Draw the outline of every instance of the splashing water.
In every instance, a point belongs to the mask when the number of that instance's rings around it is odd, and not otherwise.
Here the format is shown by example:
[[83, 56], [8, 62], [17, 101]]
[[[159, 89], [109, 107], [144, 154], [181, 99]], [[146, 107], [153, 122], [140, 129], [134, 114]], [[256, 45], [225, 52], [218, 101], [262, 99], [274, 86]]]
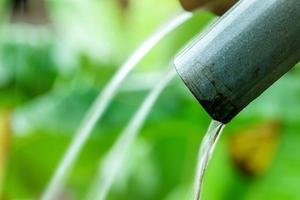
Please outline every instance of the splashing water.
[[212, 155], [215, 145], [217, 142], [222, 132], [225, 125], [220, 122], [213, 120], [212, 121], [201, 143], [198, 155], [198, 161], [196, 178], [194, 187], [195, 189], [194, 194], [194, 200], [199, 200], [201, 197], [202, 185], [205, 171], [209, 161]]
[[138, 134], [139, 130], [145, 122], [147, 116], [150, 112], [154, 104], [162, 91], [175, 76], [176, 74], [175, 69], [174, 71], [173, 66], [163, 78], [153, 89], [148, 95], [143, 102], [133, 117], [119, 137], [111, 149], [104, 158], [104, 160], [99, 165], [98, 175], [95, 180], [93, 184], [90, 192], [87, 199], [91, 199], [104, 200], [106, 197], [119, 172], [121, 171], [122, 165], [125, 160], [130, 147], [134, 141]]
[[138, 48], [134, 52], [115, 75], [113, 77], [96, 99], [96, 100], [91, 107], [87, 113], [80, 127], [76, 133], [73, 140], [65, 154], [49, 184], [44, 193], [41, 199], [44, 200], [49, 200], [56, 199], [57, 195], [64, 185], [65, 180], [73, 165], [78, 155], [89, 136], [94, 127], [97, 122], [102, 116], [121, 85], [122, 82], [138, 63], [164, 36], [192, 17], [192, 13], [184, 11], [172, 19], [162, 26], [151, 36]]

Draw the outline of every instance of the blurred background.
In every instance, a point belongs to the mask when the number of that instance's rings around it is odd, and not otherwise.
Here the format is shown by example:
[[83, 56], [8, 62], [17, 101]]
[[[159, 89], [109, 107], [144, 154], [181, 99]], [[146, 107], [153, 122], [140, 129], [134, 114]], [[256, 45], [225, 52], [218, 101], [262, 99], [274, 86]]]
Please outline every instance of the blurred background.
[[[0, 0], [0, 199], [37, 199], [46, 187], [86, 112], [98, 93], [135, 48], [160, 25], [180, 11], [181, 7], [177, 0], [50, 0]], [[295, 67], [248, 107], [226, 127], [207, 170], [204, 182], [203, 199], [212, 200], [277, 200], [293, 200], [300, 199], [299, 189], [300, 185], [300, 67]], [[183, 200], [190, 193], [194, 177], [198, 147], [211, 120], [177, 76], [161, 95], [142, 129], [136, 142], [131, 148], [131, 153], [108, 196], [112, 200], [160, 200]], [[63, 191], [64, 199], [83, 199], [88, 192], [97, 170], [99, 160], [104, 156], [136, 110], [148, 92], [161, 77], [178, 50], [217, 16], [207, 11], [197, 11], [193, 17], [162, 40], [142, 61], [126, 80], [118, 94], [103, 117], [96, 127], [80, 155]]]

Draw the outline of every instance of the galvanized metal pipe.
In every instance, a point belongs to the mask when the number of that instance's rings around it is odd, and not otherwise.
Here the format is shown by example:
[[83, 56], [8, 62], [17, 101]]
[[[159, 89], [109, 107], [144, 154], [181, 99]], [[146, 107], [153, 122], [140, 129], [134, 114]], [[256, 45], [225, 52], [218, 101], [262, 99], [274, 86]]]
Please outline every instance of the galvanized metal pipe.
[[179, 74], [185, 83], [200, 103], [213, 119], [226, 123], [232, 120], [236, 115], [297, 63], [300, 59], [300, 0], [242, 0], [222, 17], [204, 34], [200, 35], [179, 54], [175, 59], [174, 63]]

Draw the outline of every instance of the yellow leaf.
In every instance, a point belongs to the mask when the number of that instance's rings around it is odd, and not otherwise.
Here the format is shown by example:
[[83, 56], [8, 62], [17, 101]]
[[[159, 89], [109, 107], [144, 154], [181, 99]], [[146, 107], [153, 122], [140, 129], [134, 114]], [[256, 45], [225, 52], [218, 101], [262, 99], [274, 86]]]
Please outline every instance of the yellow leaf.
[[10, 144], [11, 138], [11, 133], [10, 116], [9, 112], [2, 112], [4, 113], [0, 113], [0, 200], [2, 196], [2, 191], [5, 173], [5, 169], [7, 158], [8, 160], [8, 152]]
[[233, 135], [230, 139], [230, 153], [233, 160], [238, 169], [239, 169], [248, 175], [258, 175], [264, 173], [268, 168], [271, 164], [278, 145], [278, 137], [280, 129], [280, 126], [278, 122], [270, 121], [272, 122], [266, 122], [249, 127], [245, 127], [244, 129], [239, 131]]

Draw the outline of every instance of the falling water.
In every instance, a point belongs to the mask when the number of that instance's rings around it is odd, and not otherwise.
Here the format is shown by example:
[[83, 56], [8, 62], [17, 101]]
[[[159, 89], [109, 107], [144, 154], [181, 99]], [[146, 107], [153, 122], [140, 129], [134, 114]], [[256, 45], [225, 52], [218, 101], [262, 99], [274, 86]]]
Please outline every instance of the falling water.
[[153, 89], [148, 95], [143, 102], [133, 117], [119, 137], [111, 149], [104, 158], [103, 162], [99, 163], [98, 175], [95, 180], [92, 186], [91, 191], [87, 199], [93, 199], [104, 200], [106, 197], [118, 173], [121, 169], [122, 165], [125, 160], [131, 145], [134, 141], [140, 129], [144, 123], [146, 118], [150, 111], [160, 94], [163, 90], [174, 77], [176, 73], [173, 66], [163, 78]]
[[113, 77], [96, 99], [96, 100], [91, 107], [87, 113], [81, 125], [75, 135], [74, 138], [65, 154], [49, 184], [45, 192], [42, 197], [43, 200], [51, 200], [56, 198], [60, 190], [64, 185], [65, 180], [73, 165], [80, 151], [85, 143], [98, 120], [101, 118], [106, 109], [118, 90], [122, 82], [126, 77], [129, 73], [148, 52], [167, 34], [192, 17], [192, 13], [186, 12], [182, 12], [177, 16], [173, 18], [161, 27], [143, 43], [140, 47], [136, 49], [126, 62], [122, 65], [120, 69]]
[[216, 143], [217, 143], [219, 136], [220, 136], [225, 125], [220, 122], [213, 120], [212, 121], [201, 143], [198, 155], [198, 163], [197, 167], [196, 178], [194, 187], [195, 189], [194, 194], [194, 200], [199, 200], [201, 196], [202, 185], [205, 171], [209, 161], [211, 157]]

